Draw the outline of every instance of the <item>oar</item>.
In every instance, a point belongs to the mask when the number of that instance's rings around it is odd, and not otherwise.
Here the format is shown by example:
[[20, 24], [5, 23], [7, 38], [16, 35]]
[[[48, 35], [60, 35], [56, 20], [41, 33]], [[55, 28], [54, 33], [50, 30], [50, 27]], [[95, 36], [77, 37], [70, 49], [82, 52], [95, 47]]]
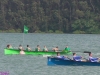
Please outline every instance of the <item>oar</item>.
[[92, 53], [89, 51], [71, 51], [73, 52], [77, 52], [88, 53]]
[[[89, 51], [68, 51], [70, 52], [74, 52], [72, 53], [77, 52], [88, 53], [92, 53]], [[58, 52], [62, 52], [64, 50], [58, 50]]]
[[82, 53], [92, 53], [89, 51], [85, 51]]

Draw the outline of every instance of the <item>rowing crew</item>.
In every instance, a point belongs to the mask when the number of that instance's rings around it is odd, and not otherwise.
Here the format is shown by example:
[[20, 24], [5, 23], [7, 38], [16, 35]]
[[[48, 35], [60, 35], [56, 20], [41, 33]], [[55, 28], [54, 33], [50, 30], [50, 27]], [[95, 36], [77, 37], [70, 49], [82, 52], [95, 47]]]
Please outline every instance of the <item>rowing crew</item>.
[[[37, 45], [37, 48], [36, 46], [35, 51], [48, 51], [47, 47], [45, 45], [43, 49], [44, 50], [41, 50], [39, 45]], [[54, 52], [58, 52], [59, 50], [58, 46], [52, 49]], [[63, 51], [70, 51], [70, 49], [67, 45]], [[11, 45], [9, 43], [6, 48], [9, 49], [13, 49]], [[32, 50], [29, 46], [28, 44], [26, 50], [28, 51], [32, 51]], [[23, 45], [19, 45], [18, 49], [20, 50], [24, 50], [22, 46]]]
[[[40, 46], [38, 44], [37, 47], [36, 46], [35, 51], [41, 51]], [[59, 49], [58, 46], [52, 49], [54, 52], [58, 52]], [[70, 51], [70, 49], [67, 45], [64, 50], [66, 51]], [[26, 50], [31, 51], [31, 48], [29, 46], [28, 44]], [[45, 46], [44, 45], [43, 51], [48, 51], [47, 47]], [[20, 46], [19, 45], [19, 50], [20, 48], [21, 47], [22, 50], [22, 46]]]
[[76, 55], [76, 53], [73, 53], [73, 59], [71, 59], [66, 56], [61, 56], [60, 53], [57, 53], [57, 58], [63, 59], [66, 60], [70, 60], [68, 59], [76, 61], [80, 61], [87, 62], [85, 61], [96, 62], [100, 62], [100, 58], [96, 57], [92, 57], [92, 53], [90, 51], [89, 55], [89, 59], [83, 59], [83, 57], [81, 56]]
[[[35, 51], [41, 51], [40, 46], [38, 44], [37, 47], [36, 46]], [[32, 51], [32, 50], [29, 46], [28, 44], [26, 50], [28, 51]], [[19, 49], [18, 47], [19, 50], [24, 50], [22, 46], [23, 45], [19, 45]], [[44, 45], [43, 51], [48, 51], [47, 47], [45, 46]]]

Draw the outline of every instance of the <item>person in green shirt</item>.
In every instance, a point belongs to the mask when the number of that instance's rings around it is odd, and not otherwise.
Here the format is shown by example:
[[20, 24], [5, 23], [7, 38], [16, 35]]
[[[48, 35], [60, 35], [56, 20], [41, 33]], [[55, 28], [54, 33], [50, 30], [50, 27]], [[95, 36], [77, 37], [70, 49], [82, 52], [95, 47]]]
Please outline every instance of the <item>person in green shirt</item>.
[[67, 45], [64, 50], [65, 51], [70, 51], [70, 49]]

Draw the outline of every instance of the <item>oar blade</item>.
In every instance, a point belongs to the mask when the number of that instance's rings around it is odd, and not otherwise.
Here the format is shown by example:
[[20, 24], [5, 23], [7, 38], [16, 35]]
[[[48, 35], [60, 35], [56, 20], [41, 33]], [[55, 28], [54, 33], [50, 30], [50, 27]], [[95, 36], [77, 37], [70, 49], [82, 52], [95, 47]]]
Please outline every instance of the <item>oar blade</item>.
[[85, 51], [82, 53], [92, 53], [89, 51]]

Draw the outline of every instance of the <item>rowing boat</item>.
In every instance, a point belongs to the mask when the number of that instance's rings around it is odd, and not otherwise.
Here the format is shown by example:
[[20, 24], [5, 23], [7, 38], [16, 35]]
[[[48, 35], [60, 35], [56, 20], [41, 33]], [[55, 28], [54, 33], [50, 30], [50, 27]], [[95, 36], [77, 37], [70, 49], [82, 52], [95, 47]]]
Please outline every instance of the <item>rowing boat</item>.
[[[58, 52], [50, 51], [33, 51], [35, 50], [30, 51], [24, 50], [25, 54], [28, 55], [56, 55], [57, 53]], [[5, 54], [20, 54], [20, 50], [16, 49], [9, 49], [5, 48], [4, 51]], [[72, 52], [68, 52], [60, 51], [59, 53], [63, 55], [70, 54], [72, 54]]]
[[47, 65], [50, 66], [60, 65], [69, 66], [100, 66], [100, 62], [96, 62], [84, 61], [76, 61], [69, 59], [63, 59], [55, 57], [47, 57]]

